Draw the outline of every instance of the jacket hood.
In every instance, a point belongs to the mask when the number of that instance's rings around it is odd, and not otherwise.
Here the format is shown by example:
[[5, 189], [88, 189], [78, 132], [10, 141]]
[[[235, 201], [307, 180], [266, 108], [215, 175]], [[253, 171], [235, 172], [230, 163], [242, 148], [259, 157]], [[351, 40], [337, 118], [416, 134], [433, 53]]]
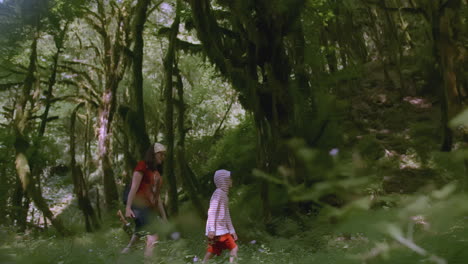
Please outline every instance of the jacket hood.
[[214, 175], [214, 182], [217, 188], [218, 188], [226, 192], [228, 192], [230, 183], [229, 181], [231, 174], [231, 172], [226, 170], [217, 170]]

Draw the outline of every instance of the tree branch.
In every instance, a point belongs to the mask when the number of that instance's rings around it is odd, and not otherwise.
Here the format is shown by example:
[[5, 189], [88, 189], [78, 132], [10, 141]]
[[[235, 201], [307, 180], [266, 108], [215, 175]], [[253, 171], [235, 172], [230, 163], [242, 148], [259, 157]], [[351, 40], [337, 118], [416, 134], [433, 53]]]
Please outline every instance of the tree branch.
[[162, 0], [154, 4], [154, 6], [149, 9], [146, 16], [149, 17], [150, 14], [151, 16], [152, 12], [154, 12], [164, 1]]
[[214, 133], [212, 137], [213, 138], [215, 138], [218, 134], [221, 128], [229, 113], [235, 101], [235, 96], [234, 96], [231, 101], [221, 121]]

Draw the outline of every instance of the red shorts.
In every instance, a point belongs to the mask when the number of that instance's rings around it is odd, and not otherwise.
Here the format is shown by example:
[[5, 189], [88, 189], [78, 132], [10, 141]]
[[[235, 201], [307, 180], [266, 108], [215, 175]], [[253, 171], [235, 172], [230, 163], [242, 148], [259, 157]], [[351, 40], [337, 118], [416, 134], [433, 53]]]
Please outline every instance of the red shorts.
[[231, 234], [226, 234], [219, 236], [215, 236], [213, 239], [208, 242], [208, 252], [215, 254], [219, 256], [224, 249], [228, 249], [231, 250], [237, 247], [237, 246]]

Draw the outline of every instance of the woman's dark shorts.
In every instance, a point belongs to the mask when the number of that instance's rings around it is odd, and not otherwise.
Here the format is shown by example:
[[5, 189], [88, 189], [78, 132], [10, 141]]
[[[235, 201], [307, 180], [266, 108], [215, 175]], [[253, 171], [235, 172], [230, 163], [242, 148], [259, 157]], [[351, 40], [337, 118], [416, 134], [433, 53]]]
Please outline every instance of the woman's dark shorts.
[[147, 207], [140, 207], [132, 206], [132, 211], [134, 212], [135, 216], [135, 233], [142, 236], [144, 235], [153, 234], [157, 232], [157, 217], [156, 213], [153, 208]]

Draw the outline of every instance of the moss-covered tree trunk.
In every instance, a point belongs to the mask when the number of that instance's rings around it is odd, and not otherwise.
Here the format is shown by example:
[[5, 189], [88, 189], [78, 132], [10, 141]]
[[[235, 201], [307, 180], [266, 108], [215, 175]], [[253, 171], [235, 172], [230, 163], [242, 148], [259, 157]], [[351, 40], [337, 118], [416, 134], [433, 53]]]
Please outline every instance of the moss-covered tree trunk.
[[106, 89], [103, 95], [103, 104], [99, 112], [99, 133], [98, 146], [100, 165], [103, 175], [104, 196], [106, 205], [109, 207], [113, 207], [118, 200], [118, 196], [116, 184], [110, 156], [110, 140], [111, 136], [110, 132], [111, 128], [111, 124], [113, 119], [113, 112], [115, 108], [116, 101], [114, 91]]
[[332, 25], [328, 26], [324, 26], [321, 30], [321, 43], [325, 48], [325, 56], [327, 63], [329, 72], [332, 73], [336, 72], [338, 68], [338, 63], [336, 53], [336, 46], [334, 33], [332, 29]]
[[386, 82], [390, 82], [391, 80], [389, 72], [390, 71], [389, 67], [390, 63], [389, 52], [386, 46], [385, 39], [384, 30], [383, 26], [379, 22], [378, 9], [374, 7], [368, 7], [367, 10], [370, 20], [370, 25], [369, 25], [371, 33], [370, 36], [372, 38], [380, 58], [382, 65], [384, 76]]
[[22, 185], [21, 180], [18, 174], [16, 178], [15, 189], [11, 197], [12, 203], [12, 219], [10, 220], [16, 221], [16, 224], [20, 232], [24, 232], [26, 230], [27, 214], [29, 208], [30, 202], [29, 198], [25, 192]]
[[185, 190], [188, 194], [192, 203], [201, 219], [205, 220], [207, 216], [206, 210], [202, 204], [200, 199], [198, 196], [199, 191], [195, 188], [198, 184], [194, 183], [197, 179], [196, 180], [190, 172], [189, 174], [189, 169], [185, 154], [185, 138], [186, 130], [184, 125], [185, 117], [184, 91], [182, 78], [179, 70], [176, 63], [175, 69], [175, 73], [177, 77], [177, 85], [176, 83], [178, 99], [176, 104], [178, 111], [177, 126], [178, 134], [177, 147], [176, 145], [178, 161], [177, 165], [180, 177], [178, 178], [182, 179]]
[[164, 169], [164, 173], [169, 182], [169, 211], [171, 215], [176, 215], [178, 212], [178, 204], [177, 185], [174, 170], [174, 122], [173, 118], [174, 114], [173, 91], [174, 62], [175, 58], [175, 45], [179, 31], [180, 15], [180, 11], [181, 5], [180, 1], [177, 1], [176, 16], [171, 26], [170, 30], [168, 50], [164, 59], [165, 79], [165, 85], [164, 96], [166, 109], [165, 110], [165, 134], [167, 149]]
[[93, 133], [93, 125], [91, 119], [91, 110], [89, 106], [89, 104], [86, 108], [85, 135], [84, 134], [85, 139], [83, 143], [83, 162], [82, 166], [83, 166], [84, 175], [85, 179], [89, 179], [90, 172], [92, 168], [92, 164], [91, 145], [91, 141]]
[[0, 219], [0, 225], [6, 224], [8, 219], [7, 220], [6, 214], [7, 216], [7, 209], [8, 191], [7, 189], [9, 185], [7, 181], [6, 168], [6, 166], [2, 166], [0, 173], [0, 215], [5, 216]]
[[385, 19], [384, 26], [385, 31], [384, 32], [388, 39], [387, 41], [387, 50], [390, 63], [395, 65], [395, 69], [398, 75], [399, 80], [400, 84], [400, 97], [405, 93], [405, 83], [402, 72], [402, 66], [401, 61], [403, 54], [403, 45], [397, 26], [395, 22], [394, 16], [387, 8], [387, 1], [383, 1], [382, 3], [384, 10], [383, 9]]
[[459, 44], [459, 38], [462, 31], [460, 17], [461, 0], [450, 0], [446, 1], [432, 1], [430, 15], [425, 16], [430, 18], [429, 22], [432, 22], [432, 36], [434, 40], [435, 50], [435, 55], [438, 65], [441, 78], [443, 82], [439, 94], [441, 98], [441, 124], [443, 131], [443, 137], [441, 151], [451, 151], [453, 142], [453, 133], [448, 126], [448, 122], [460, 112], [462, 108], [462, 101], [458, 85], [463, 78], [463, 74], [458, 72], [458, 68], [463, 68], [462, 61], [458, 58], [461, 50], [466, 49]]
[[77, 112], [85, 103], [80, 103], [73, 111], [70, 120], [70, 166], [74, 187], [74, 192], [78, 200], [78, 205], [84, 216], [85, 222], [86, 231], [91, 232], [97, 229], [101, 226], [100, 225], [91, 202], [89, 198], [87, 185], [82, 172], [81, 168], [77, 166], [75, 157], [76, 153], [75, 142], [75, 127]]
[[131, 100], [136, 112], [134, 117], [137, 118], [132, 122], [131, 126], [135, 126], [134, 130], [136, 134], [134, 139], [136, 147], [136, 151], [138, 155], [137, 159], [141, 159], [143, 157], [146, 150], [150, 144], [150, 141], [146, 130], [144, 106], [143, 95], [143, 58], [144, 40], [143, 38], [144, 28], [147, 18], [148, 8], [151, 2], [150, 0], [139, 0], [136, 6], [136, 8], [133, 26], [134, 45], [133, 52], [133, 60], [132, 67], [133, 73], [132, 100]]
[[[124, 75], [128, 62], [128, 56], [125, 55], [125, 49], [128, 39], [128, 25], [129, 15], [124, 8], [118, 9], [118, 7], [111, 5], [112, 13], [116, 13], [116, 17], [109, 17], [106, 11], [106, 7], [103, 1], [97, 1], [98, 14], [88, 14], [87, 20], [96, 30], [100, 35], [103, 45], [103, 52], [104, 80], [105, 84], [99, 109], [98, 128], [98, 150], [99, 164], [103, 174], [104, 199], [108, 209], [114, 207], [119, 199], [111, 157], [111, 149], [112, 125], [117, 105], [117, 88]], [[115, 26], [113, 36], [109, 28], [112, 24]], [[99, 22], [94, 20], [95, 17], [100, 17]]]
[[[290, 5], [295, 8], [276, 9], [269, 1], [257, 1], [250, 5], [237, 5], [232, 2], [223, 3], [232, 14], [230, 18], [232, 29], [236, 34], [226, 34], [219, 24], [208, 0], [189, 1], [192, 8], [192, 15], [194, 24], [205, 51], [210, 59], [224, 76], [230, 79], [233, 85], [241, 94], [241, 102], [246, 109], [254, 114], [258, 138], [257, 159], [258, 167], [265, 172], [275, 174], [277, 166], [283, 163], [287, 163], [287, 158], [279, 159], [281, 155], [278, 151], [287, 140], [295, 135], [295, 117], [294, 98], [305, 95], [296, 86], [291, 84], [290, 75], [305, 77], [304, 72], [300, 67], [293, 67], [290, 62], [298, 60], [293, 51], [289, 50], [285, 43], [285, 39], [289, 34], [289, 30], [300, 21], [300, 7], [305, 1], [296, 1]], [[263, 202], [265, 219], [269, 218], [268, 184], [264, 182], [261, 194]], [[304, 39], [298, 33], [293, 36], [296, 40]], [[256, 14], [251, 17], [245, 14]]]

